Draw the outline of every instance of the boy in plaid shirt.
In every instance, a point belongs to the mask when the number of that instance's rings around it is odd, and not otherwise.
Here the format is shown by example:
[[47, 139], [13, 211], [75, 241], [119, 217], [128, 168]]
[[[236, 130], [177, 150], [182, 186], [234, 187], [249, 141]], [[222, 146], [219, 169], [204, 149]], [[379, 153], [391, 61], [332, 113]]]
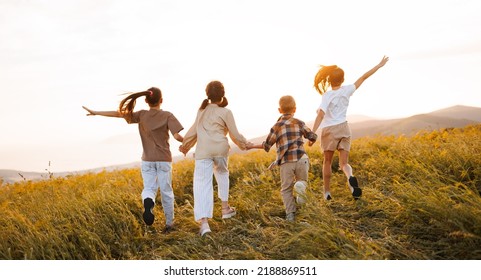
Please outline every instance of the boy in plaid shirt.
[[304, 203], [304, 193], [307, 186], [309, 163], [308, 157], [303, 146], [304, 142], [303, 137], [312, 142], [317, 141], [317, 135], [303, 122], [293, 117], [296, 110], [296, 104], [293, 96], [282, 96], [279, 101], [279, 111], [282, 115], [271, 129], [265, 141], [261, 144], [253, 145], [255, 144], [247, 145], [248, 149], [256, 148], [263, 149], [268, 152], [273, 145], [276, 144], [277, 150], [277, 156], [275, 164], [280, 166], [281, 186], [281, 192], [286, 214], [287, 221], [295, 221], [296, 205], [296, 200], [293, 193], [295, 188], [298, 194], [297, 203]]

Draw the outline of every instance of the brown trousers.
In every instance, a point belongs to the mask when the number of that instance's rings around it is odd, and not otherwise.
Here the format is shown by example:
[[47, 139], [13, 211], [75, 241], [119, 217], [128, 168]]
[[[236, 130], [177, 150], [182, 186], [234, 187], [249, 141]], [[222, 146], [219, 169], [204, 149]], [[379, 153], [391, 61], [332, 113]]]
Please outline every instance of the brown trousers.
[[293, 187], [296, 181], [308, 181], [309, 160], [306, 154], [296, 162], [286, 162], [280, 166], [281, 188], [281, 193], [286, 213], [286, 214], [296, 212], [296, 202], [293, 191]]

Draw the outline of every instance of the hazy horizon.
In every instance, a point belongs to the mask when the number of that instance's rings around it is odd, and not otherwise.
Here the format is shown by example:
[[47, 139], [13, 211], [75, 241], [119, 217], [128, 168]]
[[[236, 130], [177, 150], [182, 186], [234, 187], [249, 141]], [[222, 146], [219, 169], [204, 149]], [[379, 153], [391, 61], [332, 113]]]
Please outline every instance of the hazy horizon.
[[[142, 151], [141, 147], [140, 136], [136, 130], [131, 132], [102, 139], [94, 143], [87, 144], [77, 147], [80, 151], [78, 157], [82, 156], [83, 150], [100, 155], [96, 161], [99, 164], [96, 166], [89, 162], [81, 168], [65, 170], [54, 168], [56, 164], [50, 160], [46, 161], [44, 167], [39, 170], [27, 170], [7, 168], [0, 168], [0, 170], [22, 171], [27, 178], [29, 173], [41, 173], [43, 177], [47, 176], [49, 172], [56, 174], [63, 173], [78, 172], [102, 169], [115, 168], [119, 168], [123, 166], [132, 166], [135, 164], [140, 164]], [[367, 124], [370, 126], [379, 122], [387, 121], [406, 120], [422, 115], [429, 114], [434, 115], [439, 112], [448, 112], [448, 118], [445, 123], [450, 127], [448, 119], [453, 120], [469, 119], [477, 122], [481, 122], [481, 114], [474, 116], [470, 109], [479, 109], [481, 112], [481, 107], [477, 107], [458, 105], [429, 112], [423, 112], [419, 114], [407, 116], [403, 118], [376, 118], [364, 115], [348, 115], [348, 120], [351, 124], [354, 139], [361, 137], [366, 134], [363, 128], [360, 134], [358, 123], [363, 127]], [[177, 150], [180, 144], [171, 137], [170, 139], [171, 151], [175, 161], [184, 156]], [[32, 152], [32, 158], [40, 162], [47, 157], [42, 151]], [[264, 131], [264, 133], [247, 139], [257, 141], [266, 135], [268, 131]], [[305, 120], [308, 125], [312, 125], [315, 120]], [[192, 158], [193, 148], [186, 158]], [[230, 142], [231, 148], [237, 149], [234, 143]], [[127, 153], [119, 153], [122, 151], [130, 151]], [[465, 115], [470, 117], [461, 116], [464, 111]], [[368, 135], [377, 133], [375, 132], [367, 133]], [[60, 154], [68, 151], [61, 151]], [[451, 115], [461, 115], [454, 117]], [[450, 111], [455, 110], [454, 114]], [[124, 120], [117, 119], [119, 122]], [[422, 126], [424, 124], [418, 123]]]
[[[67, 1], [54, 0], [50, 1], [0, 1], [0, 34], [4, 39], [0, 47], [2, 97], [0, 155], [0, 169], [43, 172], [47, 167], [56, 172], [87, 169], [139, 161], [142, 151], [139, 139], [135, 147], [131, 135], [137, 133], [137, 125], [128, 125], [121, 119], [86, 117], [82, 105], [98, 110], [116, 110], [123, 93], [141, 91], [155, 85], [162, 90], [164, 99], [162, 108], [175, 114], [186, 130], [192, 125], [197, 109], [204, 97], [205, 85], [212, 80], [222, 81], [239, 129], [248, 139], [266, 134], [278, 115], [277, 102], [281, 95], [292, 94], [297, 102], [297, 117], [306, 121], [313, 120], [321, 98], [312, 87], [313, 79], [319, 65], [337, 64], [345, 70], [345, 84], [351, 83], [379, 62], [384, 54], [390, 57], [388, 64], [366, 81], [351, 100], [348, 114], [387, 119], [406, 117], [458, 105], [481, 107], [481, 87], [477, 77], [481, 70], [481, 18], [478, 14], [481, 5], [480, 1], [407, 1], [390, 3], [386, 8], [381, 1], [222, 1], [218, 0], [196, 1]], [[135, 110], [145, 109], [145, 103], [140, 99]]]

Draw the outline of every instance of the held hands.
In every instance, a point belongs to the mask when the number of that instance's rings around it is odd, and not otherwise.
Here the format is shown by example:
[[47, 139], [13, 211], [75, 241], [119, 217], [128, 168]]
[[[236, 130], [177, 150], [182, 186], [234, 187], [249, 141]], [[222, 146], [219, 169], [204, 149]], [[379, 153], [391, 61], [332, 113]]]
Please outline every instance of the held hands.
[[185, 155], [183, 156], [186, 156], [189, 150], [187, 149], [182, 145], [180, 146], [179, 147], [179, 151]]
[[246, 150], [250, 150], [257, 147], [256, 146], [254, 143], [250, 142], [249, 142], [247, 143], [246, 144]]

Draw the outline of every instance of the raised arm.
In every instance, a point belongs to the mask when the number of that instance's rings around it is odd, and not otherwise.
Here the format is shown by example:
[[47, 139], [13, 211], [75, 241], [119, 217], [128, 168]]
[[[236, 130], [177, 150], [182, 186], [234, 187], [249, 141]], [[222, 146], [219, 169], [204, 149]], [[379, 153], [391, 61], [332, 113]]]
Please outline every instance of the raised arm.
[[96, 115], [108, 117], [114, 117], [121, 118], [123, 117], [121, 113], [117, 111], [95, 111], [88, 108], [84, 106], [81, 107], [86, 110], [88, 112], [87, 116], [94, 116]]
[[354, 84], [357, 90], [360, 87], [364, 81], [372, 75], [378, 70], [382, 67], [388, 62], [389, 58], [385, 56], [384, 56], [381, 61], [377, 65], [367, 72], [360, 77]]

